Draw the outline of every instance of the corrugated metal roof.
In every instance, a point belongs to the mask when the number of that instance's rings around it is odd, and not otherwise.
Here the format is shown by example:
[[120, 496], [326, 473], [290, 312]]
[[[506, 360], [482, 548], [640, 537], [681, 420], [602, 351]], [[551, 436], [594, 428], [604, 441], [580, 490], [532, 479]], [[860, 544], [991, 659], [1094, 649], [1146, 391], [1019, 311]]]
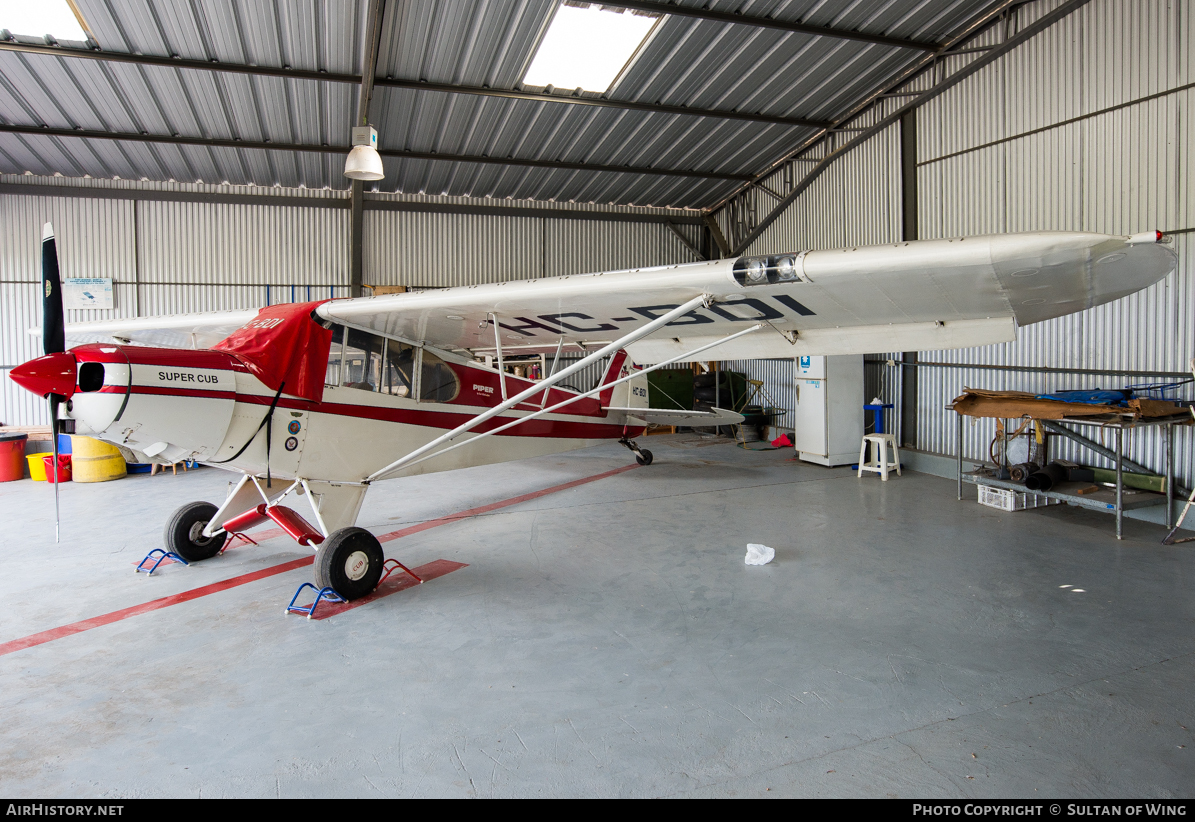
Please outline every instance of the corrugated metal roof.
[[[346, 146], [359, 88], [349, 83], [121, 63], [0, 51], [0, 124], [318, 146]], [[371, 115], [382, 149], [738, 174], [760, 173], [814, 132], [809, 127], [383, 87], [376, 87]], [[913, 49], [671, 15], [664, 18], [608, 97], [632, 102], [832, 120], [924, 53]], [[361, 72], [367, 0], [297, 3], [284, 0], [77, 0], [80, 8], [103, 51], [348, 75]], [[377, 78], [515, 90], [558, 0], [385, 0]], [[133, 142], [81, 137], [2, 133], [0, 137], [0, 171], [216, 183], [345, 188], [339, 154]], [[388, 157], [379, 191], [698, 208], [711, 206], [736, 188], [736, 181], [651, 174], [521, 167]], [[681, 5], [925, 41], [939, 41], [991, 6], [991, 0], [858, 0], [846, 4], [819, 0], [682, 0]]]

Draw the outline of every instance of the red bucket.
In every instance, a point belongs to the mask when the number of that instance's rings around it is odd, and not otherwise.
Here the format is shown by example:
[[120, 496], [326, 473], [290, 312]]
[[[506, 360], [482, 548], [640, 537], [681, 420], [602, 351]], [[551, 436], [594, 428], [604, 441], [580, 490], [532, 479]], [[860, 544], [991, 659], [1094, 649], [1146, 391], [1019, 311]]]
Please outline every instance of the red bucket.
[[54, 469], [54, 459], [53, 455], [47, 455], [43, 457], [43, 462], [45, 466], [47, 481], [51, 483], [72, 481], [72, 455], [68, 454], [60, 454], [58, 457], [58, 464], [56, 472]]

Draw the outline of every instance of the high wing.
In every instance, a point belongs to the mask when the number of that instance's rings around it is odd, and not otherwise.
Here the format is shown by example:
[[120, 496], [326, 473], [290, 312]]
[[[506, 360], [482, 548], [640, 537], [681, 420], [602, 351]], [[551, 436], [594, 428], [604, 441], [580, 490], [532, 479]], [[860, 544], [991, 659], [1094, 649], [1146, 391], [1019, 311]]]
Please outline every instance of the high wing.
[[1067, 314], [1127, 295], [1159, 280], [1175, 269], [1178, 260], [1154, 232], [1128, 237], [1086, 233], [1045, 232], [950, 239], [737, 259], [461, 287], [326, 303], [317, 310], [326, 319], [444, 348], [477, 352], [495, 349], [493, 321], [500, 323], [503, 349], [549, 350], [560, 340], [590, 348], [616, 338], [692, 298], [707, 294], [713, 301], [627, 348], [636, 363], [654, 363], [716, 340], [762, 319], [770, 327], [703, 352], [702, 360], [794, 357], [807, 354], [856, 354], [880, 351], [960, 348], [1014, 340], [1015, 327]]
[[[73, 343], [106, 342], [111, 341], [130, 342], [151, 346], [186, 349], [205, 349], [211, 347], [257, 317], [258, 309], [235, 310], [141, 318], [131, 318], [71, 324], [66, 325], [66, 338]], [[41, 334], [40, 327], [35, 327], [30, 333]]]
[[[560, 342], [582, 352], [618, 339], [693, 298], [706, 296], [707, 302], [656, 333], [626, 346], [636, 363], [654, 363], [677, 357], [762, 321], [766, 327], [703, 351], [700, 359], [742, 359], [968, 347], [1014, 340], [1016, 327], [1072, 313], [1128, 295], [1158, 281], [1176, 268], [1177, 258], [1153, 231], [1131, 236], [1057, 232], [993, 235], [775, 255], [499, 283], [327, 302], [315, 309], [322, 318], [441, 349], [482, 354], [495, 352], [495, 323], [505, 352], [553, 351]], [[253, 318], [255, 311], [231, 312], [68, 325], [67, 336], [73, 340], [105, 337], [181, 347], [205, 347]]]

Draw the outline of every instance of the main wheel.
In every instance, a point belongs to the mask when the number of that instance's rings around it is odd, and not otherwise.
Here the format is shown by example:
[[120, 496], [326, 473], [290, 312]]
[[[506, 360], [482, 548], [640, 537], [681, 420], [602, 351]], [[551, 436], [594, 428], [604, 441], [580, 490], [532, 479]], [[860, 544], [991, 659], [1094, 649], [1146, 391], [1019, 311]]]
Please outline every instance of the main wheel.
[[189, 562], [204, 560], [216, 555], [224, 545], [227, 535], [223, 533], [210, 537], [203, 536], [202, 532], [217, 511], [217, 506], [206, 502], [194, 502], [183, 506], [175, 512], [165, 528], [164, 539], [167, 550], [177, 554]]
[[315, 580], [318, 587], [330, 587], [347, 600], [358, 599], [371, 593], [377, 585], [381, 576], [384, 557], [380, 543], [374, 535], [365, 529], [356, 526], [335, 531], [318, 549], [315, 565]]
[[636, 460], [638, 464], [644, 466], [652, 464], [653, 457], [652, 452], [642, 448], [636, 456]]

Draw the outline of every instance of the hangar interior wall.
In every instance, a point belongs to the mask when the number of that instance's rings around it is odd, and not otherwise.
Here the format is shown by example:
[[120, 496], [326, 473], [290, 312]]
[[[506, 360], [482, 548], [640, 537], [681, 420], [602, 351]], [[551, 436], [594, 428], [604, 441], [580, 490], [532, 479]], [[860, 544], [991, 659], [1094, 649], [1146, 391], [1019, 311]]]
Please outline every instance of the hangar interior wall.
[[[1195, 351], [1195, 205], [1190, 176], [1195, 154], [1191, 117], [1195, 104], [1195, 16], [1188, 2], [1095, 0], [917, 111], [918, 226], [922, 239], [1003, 232], [1065, 230], [1127, 234], [1157, 228], [1172, 234], [1179, 270], [1160, 284], [1112, 304], [1020, 329], [1017, 342], [965, 350], [919, 352], [920, 361], [945, 363], [1113, 370], [1183, 372]], [[900, 240], [899, 126], [893, 126], [833, 165], [749, 250], [749, 254]], [[953, 455], [957, 417], [943, 408], [966, 387], [1037, 391], [1163, 381], [1159, 378], [1131, 378], [925, 367], [918, 369], [916, 443], [922, 450]], [[1130, 458], [1161, 470], [1163, 439], [1155, 432], [1136, 432], [1126, 440]], [[868, 368], [868, 397], [879, 391], [899, 408], [900, 369], [874, 364]], [[965, 427], [964, 458], [983, 460], [994, 431], [993, 420]], [[1180, 478], [1192, 479], [1195, 442], [1189, 429], [1182, 429], [1174, 443]], [[777, 367], [761, 363], [741, 364], [761, 378]], [[1055, 456], [1078, 455], [1063, 448]]]
[[[40, 242], [42, 225], [49, 220], [55, 226], [62, 276], [113, 277], [114, 309], [67, 312], [67, 322], [253, 307], [349, 295], [348, 210], [335, 192], [255, 188], [253, 204], [126, 198], [130, 192], [152, 192], [154, 196], [227, 194], [229, 187], [39, 178], [0, 175], [0, 182], [27, 186], [33, 182], [84, 189], [98, 197], [0, 193], [0, 365], [5, 370], [40, 354], [40, 338], [26, 333], [40, 322]], [[366, 210], [363, 281], [368, 285], [438, 287], [692, 261], [692, 254], [664, 224], [588, 219]], [[2, 377], [0, 422], [11, 425], [47, 425], [46, 404]], [[261, 204], [261, 195], [286, 197], [286, 205]], [[678, 226], [695, 246], [699, 239], [695, 226]], [[596, 212], [633, 212], [628, 209], [590, 207]], [[456, 205], [469, 205], [463, 198], [444, 198]]]

